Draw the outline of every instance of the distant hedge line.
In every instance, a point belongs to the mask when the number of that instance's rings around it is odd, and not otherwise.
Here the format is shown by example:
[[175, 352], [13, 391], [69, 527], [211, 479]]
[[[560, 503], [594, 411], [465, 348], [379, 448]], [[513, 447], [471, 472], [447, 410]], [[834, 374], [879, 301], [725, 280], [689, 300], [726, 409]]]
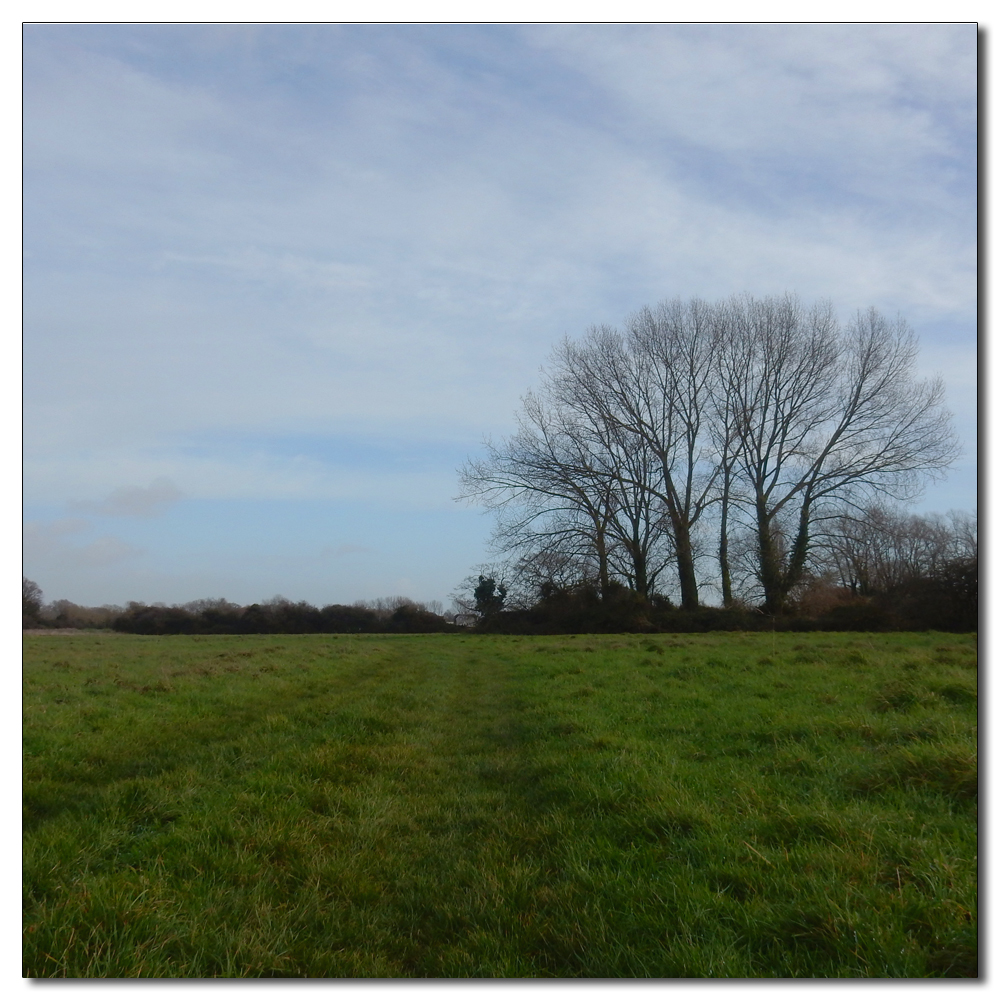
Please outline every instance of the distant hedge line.
[[122, 632], [153, 635], [176, 634], [264, 634], [337, 633], [419, 633], [464, 631], [440, 616], [414, 606], [403, 606], [388, 614], [364, 607], [332, 605], [319, 609], [304, 603], [281, 605], [251, 605], [243, 608], [211, 609], [195, 612], [178, 607], [130, 605], [127, 611], [112, 622], [112, 629]]
[[611, 600], [600, 600], [592, 591], [555, 593], [531, 608], [507, 610], [483, 617], [471, 628], [458, 626], [427, 610], [403, 605], [390, 614], [361, 607], [333, 605], [318, 609], [305, 603], [194, 612], [178, 607], [132, 605], [111, 624], [116, 631], [150, 635], [182, 634], [427, 633], [484, 632], [494, 634], [541, 634], [642, 632], [693, 633], [715, 631], [948, 631], [965, 632], [978, 631], [978, 601], [928, 584], [889, 597], [860, 599], [833, 607], [821, 615], [810, 617], [801, 615], [767, 616], [755, 610], [710, 608], [684, 612], [665, 603], [648, 603], [627, 592]]

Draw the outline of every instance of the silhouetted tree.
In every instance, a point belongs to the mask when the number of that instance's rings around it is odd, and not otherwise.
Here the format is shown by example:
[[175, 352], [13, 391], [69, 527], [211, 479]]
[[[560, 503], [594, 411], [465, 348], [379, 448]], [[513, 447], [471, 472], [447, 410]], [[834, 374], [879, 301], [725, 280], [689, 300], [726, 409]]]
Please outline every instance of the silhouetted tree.
[[36, 627], [39, 623], [39, 616], [42, 605], [42, 591], [36, 583], [22, 576], [22, 628], [29, 628]]
[[[873, 309], [861, 313], [842, 331], [827, 304], [806, 311], [791, 295], [778, 299], [737, 298], [727, 304], [726, 349], [720, 353], [723, 389], [734, 411], [736, 465], [744, 484], [757, 544], [757, 569], [767, 612], [783, 612], [787, 596], [805, 572], [816, 524], [844, 507], [877, 495], [904, 501], [919, 495], [923, 478], [939, 474], [953, 462], [957, 450], [948, 414], [942, 407], [942, 381], [915, 379], [916, 341], [904, 321], [889, 322]], [[790, 523], [787, 548], [782, 554], [777, 533], [781, 518]]]
[[497, 614], [503, 609], [506, 596], [506, 586], [502, 583], [498, 584], [494, 578], [480, 575], [474, 593], [476, 611], [482, 616], [487, 617]]

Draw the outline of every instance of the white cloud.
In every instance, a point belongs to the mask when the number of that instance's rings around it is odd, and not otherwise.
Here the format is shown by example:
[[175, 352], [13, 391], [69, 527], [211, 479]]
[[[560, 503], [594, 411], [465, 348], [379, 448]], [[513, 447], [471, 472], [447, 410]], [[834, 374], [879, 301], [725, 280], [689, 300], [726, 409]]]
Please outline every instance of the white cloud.
[[798, 166], [821, 159], [820, 171], [847, 185], [870, 185], [878, 178], [879, 195], [899, 199], [899, 185], [909, 186], [917, 177], [896, 172], [898, 167], [930, 155], [956, 156], [951, 140], [955, 132], [974, 128], [976, 71], [975, 24], [874, 24], [678, 25], [652, 30], [645, 26], [557, 26], [524, 29], [527, 42], [543, 46], [562, 62], [591, 77], [614, 100], [620, 129], [636, 122], [652, 139], [669, 138], [730, 158], [751, 156], [752, 169], [779, 162]]

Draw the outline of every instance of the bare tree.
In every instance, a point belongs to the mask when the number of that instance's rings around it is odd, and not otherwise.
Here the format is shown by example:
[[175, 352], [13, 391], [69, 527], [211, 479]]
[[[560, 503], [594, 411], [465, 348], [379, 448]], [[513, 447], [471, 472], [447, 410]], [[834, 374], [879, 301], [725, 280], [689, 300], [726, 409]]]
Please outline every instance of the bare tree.
[[978, 533], [977, 512], [957, 511], [952, 509], [947, 516], [951, 528], [952, 542], [952, 558], [973, 561], [978, 561]]
[[583, 564], [593, 561], [600, 592], [605, 595], [610, 591], [613, 568], [623, 569], [632, 587], [646, 596], [663, 567], [656, 551], [663, 534], [661, 521], [641, 483], [643, 463], [650, 460], [641, 440], [627, 440], [619, 428], [611, 428], [552, 397], [550, 382], [538, 393], [529, 393], [522, 401], [517, 433], [497, 444], [488, 440], [486, 458], [468, 461], [461, 471], [463, 498], [476, 500], [499, 515], [493, 545], [500, 551], [532, 558], [536, 569], [543, 557]]
[[[860, 507], [877, 497], [906, 501], [919, 495], [923, 478], [941, 473], [955, 459], [956, 447], [948, 413], [942, 408], [942, 381], [915, 379], [916, 342], [904, 321], [888, 322], [873, 308], [862, 314], [842, 333], [828, 304], [805, 310], [794, 297], [732, 300], [728, 306], [727, 351], [720, 352], [723, 389], [734, 407], [739, 472], [745, 481], [756, 535], [759, 577], [768, 613], [778, 613], [806, 568], [815, 523], [841, 513], [844, 503]], [[780, 516], [795, 522], [786, 553], [780, 551], [777, 524]]]
[[820, 563], [835, 574], [841, 585], [857, 596], [884, 595], [905, 584], [919, 579], [939, 577], [950, 566], [957, 563], [974, 563], [978, 556], [977, 532], [975, 515], [951, 510], [946, 518], [936, 514], [914, 515], [883, 505], [874, 505], [862, 511], [846, 513], [832, 522], [817, 539]]
[[[401, 608], [407, 608], [422, 612], [428, 612], [428, 607], [424, 604], [404, 595], [393, 595], [372, 599], [360, 599], [353, 602], [352, 607], [373, 612], [376, 617], [383, 620], [387, 620]], [[286, 607], [292, 603], [283, 598], [275, 598], [270, 602], [270, 606], [282, 606], [282, 601]]]
[[[747, 295], [713, 305], [698, 300], [666, 302], [631, 315], [621, 330], [608, 326], [592, 327], [580, 342], [564, 341], [555, 351], [539, 392], [524, 397], [517, 433], [497, 444], [488, 443], [486, 458], [468, 462], [462, 472], [464, 494], [498, 513], [496, 544], [501, 551], [518, 554], [524, 567], [588, 568], [605, 596], [616, 578], [644, 597], [653, 593], [669, 560], [675, 568], [683, 609], [699, 607], [698, 548], [706, 525], [718, 525], [718, 563], [723, 604], [735, 602], [734, 577], [748, 552], [766, 612], [779, 613], [809, 567], [811, 549], [825, 522], [885, 501], [905, 502], [918, 496], [926, 478], [942, 474], [955, 458], [956, 447], [940, 381], [915, 378], [916, 340], [903, 320], [890, 322], [871, 308], [842, 328], [827, 302], [805, 309], [794, 296], [757, 298]], [[738, 542], [735, 560], [730, 535]]]
[[527, 607], [553, 591], [569, 591], [582, 586], [589, 586], [597, 590], [599, 585], [596, 563], [592, 552], [585, 548], [569, 551], [556, 544], [540, 548], [526, 547], [523, 553], [512, 566], [510, 586], [508, 592], [508, 604], [517, 607]]
[[692, 532], [713, 500], [712, 487], [719, 468], [712, 462], [707, 423], [715, 368], [713, 358], [717, 345], [711, 307], [697, 299], [685, 304], [678, 300], [641, 310], [628, 319], [624, 334], [610, 327], [593, 327], [580, 345], [566, 340], [556, 354], [554, 387], [560, 401], [587, 416], [589, 423], [642, 443], [656, 460], [655, 472], [648, 468], [642, 478], [627, 476], [628, 482], [656, 500], [669, 527], [683, 607], [691, 610], [699, 605]]
[[25, 629], [37, 625], [42, 606], [42, 590], [36, 583], [22, 576], [22, 624]]

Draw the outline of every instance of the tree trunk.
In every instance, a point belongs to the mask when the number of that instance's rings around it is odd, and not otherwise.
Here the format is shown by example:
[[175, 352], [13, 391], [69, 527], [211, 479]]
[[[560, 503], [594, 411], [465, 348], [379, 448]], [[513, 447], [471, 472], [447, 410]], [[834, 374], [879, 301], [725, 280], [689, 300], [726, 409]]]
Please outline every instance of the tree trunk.
[[607, 598], [610, 591], [610, 582], [605, 529], [602, 525], [596, 524], [595, 545], [599, 568], [599, 583], [602, 600]]
[[676, 556], [681, 592], [681, 607], [685, 610], [697, 610], [699, 606], [698, 588], [695, 572], [694, 561], [690, 538], [690, 530], [687, 524], [675, 525], [676, 545]]
[[808, 554], [810, 532], [811, 498], [807, 495], [804, 500], [800, 511], [799, 525], [789, 558], [787, 568], [783, 576], [783, 600], [795, 585], [801, 580], [805, 567]]
[[646, 555], [636, 538], [632, 554], [633, 569], [634, 575], [634, 584], [636, 593], [643, 598], [648, 598], [649, 585], [648, 581], [647, 564]]
[[783, 611], [786, 593], [778, 552], [774, 537], [773, 522], [767, 511], [766, 499], [759, 498], [757, 504], [757, 530], [760, 580], [765, 594], [764, 610], [766, 614], [777, 615]]
[[727, 608], [732, 607], [733, 603], [731, 573], [728, 555], [728, 522], [730, 483], [731, 472], [727, 464], [724, 470], [719, 548], [719, 561], [723, 602], [723, 606]]

